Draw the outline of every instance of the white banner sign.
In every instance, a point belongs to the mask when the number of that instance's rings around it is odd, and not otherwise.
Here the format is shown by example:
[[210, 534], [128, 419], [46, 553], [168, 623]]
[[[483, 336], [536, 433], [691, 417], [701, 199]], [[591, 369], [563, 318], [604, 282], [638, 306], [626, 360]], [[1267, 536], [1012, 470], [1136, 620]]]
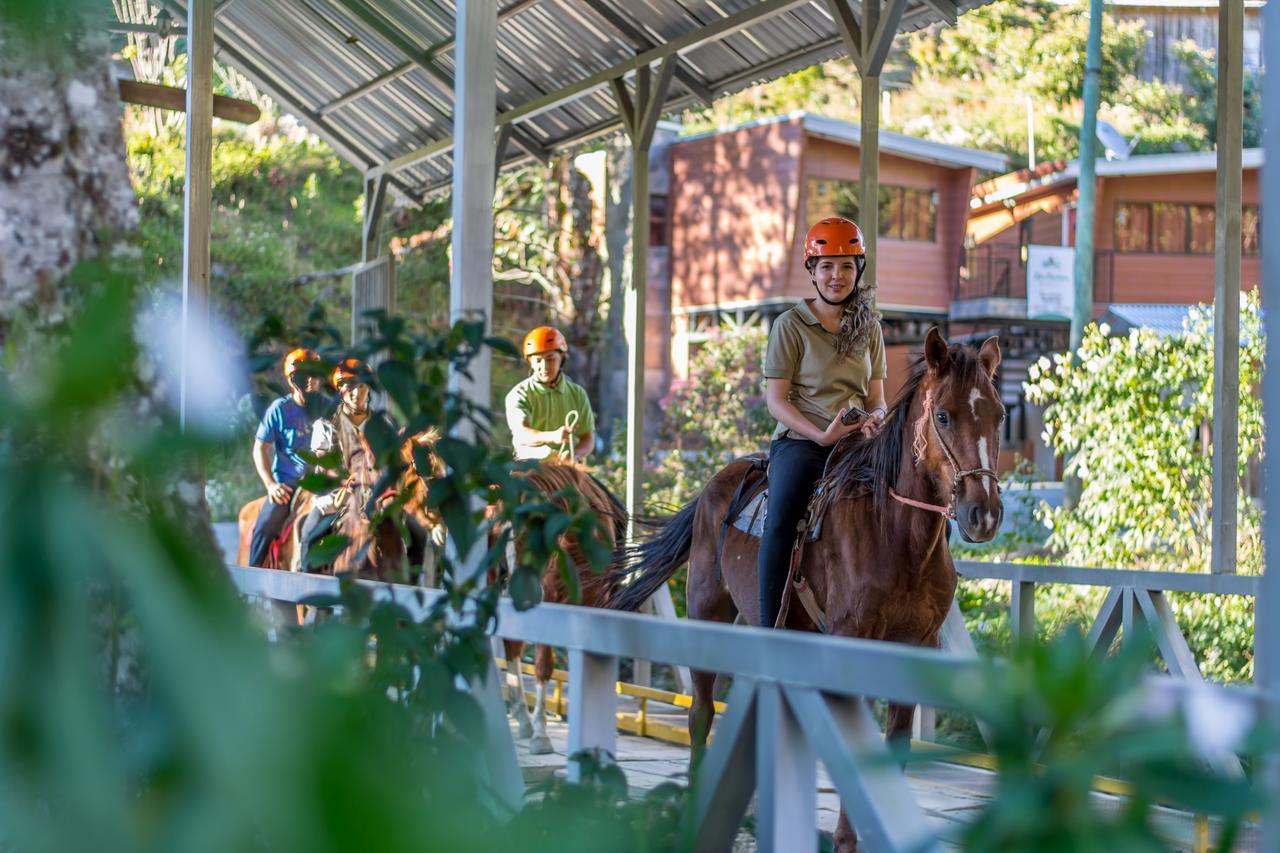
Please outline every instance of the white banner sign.
[[1027, 319], [1058, 319], [1071, 320], [1074, 308], [1074, 248], [1061, 246], [1029, 245], [1027, 249]]

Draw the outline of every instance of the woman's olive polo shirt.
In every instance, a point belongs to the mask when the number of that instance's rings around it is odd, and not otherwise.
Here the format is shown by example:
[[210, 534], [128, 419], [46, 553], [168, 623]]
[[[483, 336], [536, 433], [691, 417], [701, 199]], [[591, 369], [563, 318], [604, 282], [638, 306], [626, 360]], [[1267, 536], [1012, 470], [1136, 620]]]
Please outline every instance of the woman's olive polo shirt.
[[[766, 378], [786, 379], [792, 382], [788, 399], [804, 417], [821, 430], [825, 430], [843, 407], [852, 404], [865, 409], [869, 381], [886, 378], [887, 368], [882, 332], [878, 322], [872, 330], [866, 351], [862, 355], [843, 358], [836, 355], [836, 335], [826, 330], [813, 312], [810, 300], [802, 300], [775, 320], [770, 332], [764, 370]], [[772, 437], [777, 439], [788, 431], [779, 421]]]

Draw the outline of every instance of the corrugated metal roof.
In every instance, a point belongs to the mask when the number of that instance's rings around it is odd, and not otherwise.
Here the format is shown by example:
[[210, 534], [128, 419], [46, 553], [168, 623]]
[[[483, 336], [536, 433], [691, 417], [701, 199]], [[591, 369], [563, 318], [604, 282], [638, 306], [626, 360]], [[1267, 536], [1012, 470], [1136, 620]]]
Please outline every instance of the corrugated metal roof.
[[[618, 110], [607, 80], [632, 75], [638, 56], [676, 47], [682, 61], [665, 103], [665, 114], [840, 55], [845, 52], [826, 0], [598, 0], [507, 0], [498, 11], [497, 60], [497, 118], [514, 126], [502, 163], [508, 167], [619, 129]], [[239, 69], [361, 170], [391, 172], [397, 190], [416, 200], [449, 184], [451, 167], [454, 0], [222, 0], [214, 29], [219, 59]], [[907, 0], [898, 32], [913, 31], [944, 19], [940, 9], [962, 13], [991, 0]], [[187, 0], [158, 0], [183, 20]], [[850, 4], [860, 21], [861, 3]]]

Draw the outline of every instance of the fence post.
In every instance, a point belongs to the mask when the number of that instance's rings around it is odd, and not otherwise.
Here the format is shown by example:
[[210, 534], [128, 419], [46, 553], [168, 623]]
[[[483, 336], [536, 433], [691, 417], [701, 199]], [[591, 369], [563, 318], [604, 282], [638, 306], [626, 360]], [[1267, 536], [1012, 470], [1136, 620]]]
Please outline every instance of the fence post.
[[784, 700], [777, 684], [761, 681], [757, 687], [757, 840], [762, 853], [788, 853], [792, 851], [817, 849], [816, 757], [791, 707]]
[[1032, 643], [1035, 639], [1035, 619], [1034, 600], [1036, 583], [1014, 579], [1011, 583], [1010, 614], [1011, 638], [1015, 647], [1022, 643]]
[[567, 753], [571, 757], [565, 773], [570, 782], [581, 782], [582, 768], [578, 761], [573, 760], [574, 755], [584, 750], [595, 750], [613, 756], [616, 751], [616, 689], [618, 662], [616, 657], [594, 654], [578, 649], [569, 649], [569, 732]]

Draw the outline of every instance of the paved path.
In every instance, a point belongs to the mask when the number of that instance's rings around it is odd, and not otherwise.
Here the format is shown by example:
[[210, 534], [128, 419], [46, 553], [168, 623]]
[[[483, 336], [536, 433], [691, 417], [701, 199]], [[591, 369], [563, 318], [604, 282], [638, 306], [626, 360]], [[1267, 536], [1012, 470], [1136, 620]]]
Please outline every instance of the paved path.
[[[995, 774], [987, 770], [941, 761], [918, 761], [907, 769], [908, 781], [929, 823], [945, 837], [983, 808], [994, 792]], [[637, 796], [665, 782], [687, 783], [688, 748], [682, 746], [619, 732], [617, 742], [619, 763], [624, 771], [632, 793]], [[527, 782], [534, 783], [565, 770], [568, 723], [553, 716], [548, 722], [548, 732], [556, 752], [548, 755], [529, 755], [526, 741], [518, 738], [513, 725], [512, 732], [521, 766]], [[1175, 851], [1194, 851], [1195, 822], [1189, 814], [1158, 808], [1155, 814], [1156, 825]], [[834, 832], [839, 812], [839, 799], [829, 778], [820, 764], [818, 772], [818, 829], [828, 833]], [[1252, 832], [1245, 832], [1237, 843], [1235, 850], [1251, 851], [1256, 849], [1256, 838]], [[1112, 795], [1095, 794], [1099, 807], [1109, 809], [1120, 808], [1121, 799]], [[756, 849], [753, 842], [745, 833], [733, 850], [743, 853]]]

